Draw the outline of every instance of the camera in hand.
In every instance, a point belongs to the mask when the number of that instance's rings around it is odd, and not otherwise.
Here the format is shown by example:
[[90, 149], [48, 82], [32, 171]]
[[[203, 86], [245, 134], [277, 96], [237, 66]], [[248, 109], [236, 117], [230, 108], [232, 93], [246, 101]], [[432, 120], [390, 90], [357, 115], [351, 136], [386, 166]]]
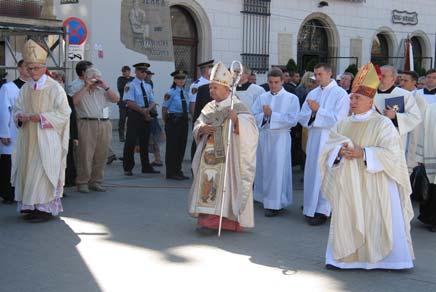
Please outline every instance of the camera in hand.
[[103, 82], [101, 80], [95, 79], [91, 79], [91, 82], [94, 84], [100, 84]]

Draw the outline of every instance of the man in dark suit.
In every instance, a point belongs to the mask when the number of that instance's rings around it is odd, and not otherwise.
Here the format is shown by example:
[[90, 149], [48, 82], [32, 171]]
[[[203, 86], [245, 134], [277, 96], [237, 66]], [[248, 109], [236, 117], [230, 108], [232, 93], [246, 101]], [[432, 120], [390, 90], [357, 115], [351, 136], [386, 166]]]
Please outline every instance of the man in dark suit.
[[120, 142], [125, 142], [125, 135], [124, 135], [127, 116], [127, 110], [126, 103], [123, 99], [124, 91], [126, 84], [133, 80], [135, 78], [131, 76], [130, 77], [131, 71], [130, 67], [125, 65], [121, 70], [122, 74], [123, 75], [118, 77], [117, 82], [117, 88], [119, 93], [120, 99], [118, 103], [119, 109], [119, 122], [118, 126], [119, 138]]
[[[206, 104], [213, 100], [211, 97], [209, 89], [209, 84], [204, 84], [198, 88], [196, 100], [193, 114], [192, 119], [193, 125], [197, 119], [200, 115], [202, 110]], [[196, 149], [196, 145], [195, 140], [193, 140], [191, 148], [191, 160], [192, 160], [195, 154]]]

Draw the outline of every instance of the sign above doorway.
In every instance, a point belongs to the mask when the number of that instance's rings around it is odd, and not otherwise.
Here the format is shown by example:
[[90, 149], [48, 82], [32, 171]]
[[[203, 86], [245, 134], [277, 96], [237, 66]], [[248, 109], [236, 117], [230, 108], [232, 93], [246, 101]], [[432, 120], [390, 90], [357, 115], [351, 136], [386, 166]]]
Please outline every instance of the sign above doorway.
[[60, 0], [60, 4], [74, 4], [79, 3], [79, 0]]
[[394, 24], [413, 25], [417, 25], [418, 23], [418, 13], [416, 12], [401, 11], [397, 10], [393, 10], [392, 13], [392, 21]]

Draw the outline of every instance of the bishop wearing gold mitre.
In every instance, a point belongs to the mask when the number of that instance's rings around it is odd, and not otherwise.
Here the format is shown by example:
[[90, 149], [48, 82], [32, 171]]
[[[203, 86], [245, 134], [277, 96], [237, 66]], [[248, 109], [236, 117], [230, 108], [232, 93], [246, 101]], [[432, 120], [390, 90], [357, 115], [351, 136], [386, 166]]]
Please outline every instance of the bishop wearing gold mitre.
[[[197, 147], [192, 164], [194, 179], [191, 190], [189, 213], [193, 216], [198, 218], [198, 232], [205, 234], [215, 233], [219, 226], [221, 211], [223, 215], [222, 229], [232, 231], [242, 231], [243, 227], [250, 228], [254, 227], [253, 196], [253, 184], [255, 172], [256, 151], [258, 140], [258, 131], [255, 120], [250, 110], [237, 97], [232, 95], [231, 88], [233, 81], [233, 77], [223, 63], [219, 62], [212, 69], [210, 79], [210, 94], [213, 99], [202, 110], [194, 125], [193, 134]], [[227, 147], [230, 120], [232, 121], [231, 138], [229, 146]], [[229, 151], [228, 160], [226, 162], [226, 151]], [[224, 181], [226, 181], [225, 192], [224, 189]], [[233, 100], [233, 109], [230, 108]]]
[[406, 163], [400, 136], [391, 120], [374, 110], [374, 98], [379, 84], [379, 80], [374, 66], [370, 63], [360, 69], [353, 85], [350, 97], [350, 106], [352, 115], [339, 122], [335, 130], [331, 131], [326, 145], [319, 161], [321, 170], [322, 190], [332, 206], [332, 213], [329, 237], [326, 254], [326, 268], [355, 269], [409, 269], [413, 267], [414, 256], [410, 232], [410, 222], [413, 216], [413, 211], [410, 199], [411, 190]]
[[13, 110], [14, 119], [18, 127], [17, 143], [12, 159], [12, 174], [11, 181], [15, 189], [15, 199], [18, 203], [18, 210], [24, 214], [24, 218], [33, 221], [44, 221], [63, 211], [61, 201], [65, 177], [66, 158], [68, 150], [69, 138], [69, 117], [71, 112], [65, 92], [61, 85], [46, 74], [46, 65], [47, 51], [33, 40], [28, 40], [23, 49], [23, 57], [30, 79], [23, 85]]

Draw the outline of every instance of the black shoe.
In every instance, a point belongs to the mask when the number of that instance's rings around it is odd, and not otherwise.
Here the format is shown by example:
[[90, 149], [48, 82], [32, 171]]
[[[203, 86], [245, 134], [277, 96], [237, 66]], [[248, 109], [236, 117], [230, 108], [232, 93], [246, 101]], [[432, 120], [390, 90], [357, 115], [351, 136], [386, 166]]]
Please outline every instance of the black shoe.
[[324, 224], [327, 220], [327, 216], [322, 214], [317, 213], [316, 212], [314, 217], [306, 216], [305, 217], [309, 225], [314, 226], [316, 226]]
[[107, 165], [109, 165], [114, 161], [117, 159], [116, 155], [112, 155], [108, 157], [107, 160]]
[[206, 236], [210, 236], [215, 235], [217, 234], [217, 230], [204, 227], [197, 227], [195, 231], [201, 235]]
[[35, 223], [39, 223], [46, 222], [54, 218], [54, 216], [49, 213], [37, 210], [33, 210], [35, 211], [31, 214], [27, 214], [28, 218], [26, 219], [28, 222]]
[[158, 174], [161, 172], [159, 171], [158, 171], [152, 168], [149, 169], [143, 170], [142, 169], [142, 173], [145, 173]]
[[132, 176], [133, 175], [132, 171], [125, 171], [124, 174], [126, 176]]
[[185, 178], [179, 175], [168, 175], [167, 174], [166, 179], [179, 180], [184, 180]]
[[35, 214], [33, 211], [32, 212], [26, 213], [24, 213], [24, 216], [22, 218], [27, 221], [30, 221], [34, 219], [36, 215]]
[[15, 202], [14, 199], [3, 199], [2, 203], [8, 205], [10, 205], [14, 203]]
[[184, 175], [183, 172], [179, 172], [178, 175], [179, 177], [180, 175], [183, 179], [187, 180], [191, 179], [190, 178]]
[[265, 217], [274, 217], [278, 215], [279, 215], [279, 210], [269, 209], [264, 209], [264, 213]]
[[341, 269], [335, 266], [330, 264], [326, 264], [325, 267], [327, 270], [339, 270]]
[[154, 166], [160, 167], [164, 165], [161, 163], [153, 162], [149, 165]]

